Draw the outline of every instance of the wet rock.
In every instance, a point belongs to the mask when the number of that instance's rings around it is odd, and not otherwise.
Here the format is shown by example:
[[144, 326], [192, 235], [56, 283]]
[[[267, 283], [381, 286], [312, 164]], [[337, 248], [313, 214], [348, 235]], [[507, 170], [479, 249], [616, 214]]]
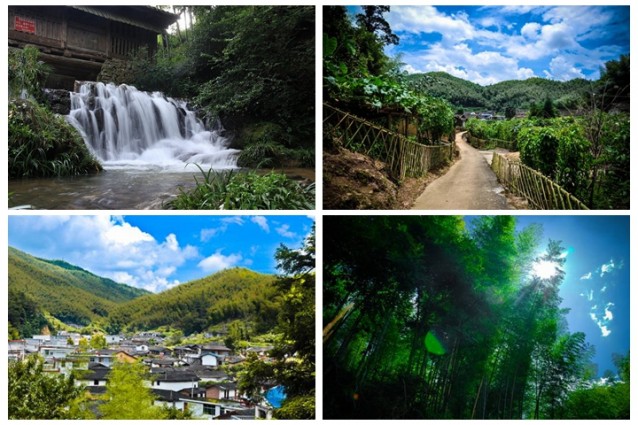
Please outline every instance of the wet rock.
[[44, 94], [47, 101], [50, 106], [51, 110], [55, 113], [63, 115], [68, 115], [70, 111], [71, 105], [70, 94], [68, 90], [60, 89], [45, 89]]

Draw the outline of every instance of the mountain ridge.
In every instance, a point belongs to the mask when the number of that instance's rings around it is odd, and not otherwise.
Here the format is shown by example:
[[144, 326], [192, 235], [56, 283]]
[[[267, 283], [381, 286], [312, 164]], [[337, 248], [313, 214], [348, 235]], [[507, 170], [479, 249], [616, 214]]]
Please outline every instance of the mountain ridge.
[[483, 86], [441, 71], [410, 74], [406, 77], [410, 85], [414, 90], [426, 92], [433, 96], [446, 99], [456, 107], [465, 108], [481, 108], [502, 111], [509, 106], [518, 109], [528, 109], [535, 102], [541, 102], [548, 98], [564, 108], [574, 108], [585, 93], [591, 90], [594, 82], [579, 78], [566, 81], [551, 80], [540, 77], [533, 77], [523, 80], [508, 80], [489, 85]]
[[[180, 329], [186, 334], [202, 331], [212, 326], [237, 320], [245, 321], [255, 332], [266, 332], [273, 328], [277, 318], [279, 302], [275, 275], [265, 274], [238, 267], [221, 271], [203, 278], [184, 283], [159, 293], [153, 293], [116, 282], [96, 275], [82, 268], [62, 260], [49, 260], [36, 257], [9, 246], [9, 285], [10, 324], [19, 330], [27, 329], [31, 332], [43, 325], [42, 314], [47, 313], [63, 322], [82, 325], [97, 324], [111, 334], [126, 330], [149, 330], [164, 326]], [[38, 317], [30, 322], [29, 316]]]

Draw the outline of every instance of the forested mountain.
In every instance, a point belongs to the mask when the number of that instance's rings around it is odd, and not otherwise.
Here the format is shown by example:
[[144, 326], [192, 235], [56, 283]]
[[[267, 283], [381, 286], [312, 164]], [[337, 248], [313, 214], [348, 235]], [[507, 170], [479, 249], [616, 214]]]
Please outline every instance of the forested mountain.
[[512, 107], [518, 109], [528, 109], [532, 103], [537, 103], [547, 98], [553, 100], [559, 107], [574, 108], [585, 93], [593, 90], [593, 82], [583, 79], [575, 79], [564, 82], [535, 77], [524, 80], [513, 80], [500, 82], [492, 85], [482, 86], [453, 76], [444, 72], [431, 72], [423, 74], [412, 74], [407, 77], [412, 87], [433, 96], [444, 98], [459, 108], [481, 108], [503, 112], [506, 107]]
[[264, 332], [269, 330], [276, 324], [279, 301], [275, 284], [275, 276], [260, 274], [241, 267], [222, 271], [204, 278], [183, 284], [158, 294], [149, 294], [117, 307], [110, 318], [110, 325], [113, 331], [124, 329], [131, 330], [138, 329], [151, 329], [163, 326], [169, 326], [180, 329], [186, 334], [202, 331], [212, 325], [239, 319], [251, 323], [254, 332]]
[[56, 260], [52, 261], [40, 259], [10, 247], [9, 251], [8, 266], [9, 306], [18, 305], [28, 306], [27, 310], [34, 311], [47, 312], [66, 323], [87, 324], [101, 317], [106, 317], [116, 304], [131, 300], [149, 292], [144, 290], [117, 283], [109, 279], [97, 276], [85, 270], [62, 261]]
[[107, 331], [112, 333], [124, 330], [143, 330], [166, 326], [181, 330], [185, 334], [202, 331], [213, 325], [241, 320], [246, 324], [245, 328], [257, 333], [269, 332], [276, 324], [280, 299], [273, 275], [260, 274], [246, 269], [238, 268], [223, 271], [207, 277], [184, 284], [158, 294], [154, 294], [97, 276], [74, 265], [58, 260], [45, 260], [37, 258], [13, 248], [9, 248], [9, 322], [23, 336], [38, 333], [48, 322], [43, 314], [47, 313], [64, 322], [85, 325], [91, 323], [106, 327]]

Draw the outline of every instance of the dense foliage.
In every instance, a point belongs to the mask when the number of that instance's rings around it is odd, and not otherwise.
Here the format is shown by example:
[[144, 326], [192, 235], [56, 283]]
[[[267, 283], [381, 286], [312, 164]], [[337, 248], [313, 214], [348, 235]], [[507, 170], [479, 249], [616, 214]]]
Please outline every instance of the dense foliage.
[[148, 370], [144, 364], [140, 363], [115, 363], [108, 375], [106, 386], [106, 392], [99, 406], [99, 419], [125, 419], [132, 420], [165, 419], [164, 411], [161, 407], [153, 405], [155, 396], [145, 382], [151, 381]]
[[364, 6], [361, 13], [356, 15], [356, 24], [351, 22], [344, 6], [325, 6], [324, 13], [323, 57], [324, 61], [324, 99], [329, 102], [365, 118], [386, 126], [392, 126], [388, 121], [388, 114], [399, 114], [415, 124], [417, 128], [417, 140], [427, 144], [439, 142], [442, 137], [453, 138], [454, 130], [454, 114], [449, 104], [445, 101], [431, 96], [427, 93], [414, 90], [409, 86], [405, 75], [399, 71], [399, 64], [386, 56], [383, 49], [386, 44], [398, 44], [398, 37], [392, 33], [389, 25], [383, 18], [382, 13], [389, 11], [390, 6]]
[[[568, 418], [567, 408], [575, 399], [574, 390], [589, 387], [592, 367], [590, 361], [593, 351], [582, 333], [571, 333], [567, 330], [564, 310], [560, 308], [559, 288], [564, 276], [565, 257], [560, 242], [550, 241], [544, 253], [536, 256], [542, 230], [536, 225], [517, 231], [515, 218], [506, 216], [480, 217], [467, 224], [462, 218], [449, 216], [370, 216], [342, 217], [324, 217], [324, 418], [440, 418], [473, 419]], [[530, 273], [534, 262], [552, 262], [558, 271], [551, 278]], [[628, 393], [616, 390], [614, 403], [628, 404]]]
[[9, 328], [8, 337], [12, 340], [39, 334], [44, 327], [50, 327], [47, 320], [36, 301], [22, 291], [9, 285], [8, 294], [8, 324]]
[[206, 172], [200, 168], [202, 180], [195, 179], [196, 187], [191, 190], [180, 189], [180, 194], [167, 204], [170, 209], [240, 210], [271, 210], [288, 209], [292, 210], [313, 209], [315, 204], [315, 183], [304, 185], [289, 178], [283, 173], [272, 172], [262, 175], [254, 171], [246, 172], [214, 172], [210, 170]]
[[[42, 321], [37, 314], [28, 318], [25, 314], [38, 311], [47, 312], [63, 322], [85, 325], [93, 321], [106, 318], [116, 305], [147, 293], [146, 291], [117, 283], [109, 279], [99, 277], [87, 271], [64, 262], [42, 260], [10, 247], [9, 251], [8, 270], [9, 302], [10, 308], [10, 323], [19, 330], [21, 336], [28, 337]], [[38, 328], [35, 333], [40, 333]]]
[[75, 410], [69, 407], [76, 399], [80, 398], [84, 390], [83, 388], [75, 385], [72, 377], [66, 377], [60, 374], [51, 374], [43, 371], [44, 365], [43, 359], [33, 354], [22, 361], [10, 362], [8, 366], [8, 395], [7, 402], [9, 419], [78, 419]]
[[[192, 25], [189, 29], [170, 36], [160, 47], [156, 57], [149, 61], [142, 53], [136, 60], [136, 87], [146, 90], [161, 90], [174, 97], [187, 97], [195, 100], [198, 106], [212, 116], [220, 118], [225, 127], [235, 133], [235, 146], [245, 149], [262, 145], [277, 145], [277, 152], [286, 151], [288, 158], [266, 156], [262, 159], [274, 159], [309, 166], [313, 165], [314, 153], [314, 98], [315, 52], [314, 8], [309, 6], [191, 6], [180, 8], [182, 13], [191, 18]], [[268, 133], [263, 137], [254, 137], [254, 131], [265, 125], [277, 126], [281, 131]]]
[[281, 301], [276, 328], [280, 335], [271, 354], [274, 360], [267, 362], [260, 360], [254, 355], [248, 358], [238, 375], [238, 388], [251, 397], [259, 397], [261, 388], [264, 383], [273, 381], [283, 386], [286, 396], [281, 408], [275, 410], [274, 416], [279, 419], [314, 419], [315, 414], [315, 238], [314, 227], [301, 250], [293, 250], [283, 245], [277, 249], [275, 257], [281, 274], [275, 284]]
[[9, 56], [9, 102], [8, 125], [9, 134], [8, 143], [8, 178], [67, 176], [97, 173], [103, 169], [87, 148], [79, 133], [61, 117], [56, 115], [36, 101], [41, 95], [41, 84], [47, 73], [46, 67], [38, 59], [39, 53], [36, 48], [28, 47], [24, 49], [12, 49]]
[[158, 294], [150, 294], [120, 305], [113, 309], [109, 317], [109, 326], [112, 331], [152, 329], [164, 326], [168, 326], [182, 330], [185, 335], [206, 330], [209, 326], [240, 319], [249, 328], [251, 334], [263, 333], [272, 329], [275, 323], [280, 303], [274, 283], [274, 277], [239, 268], [235, 268], [222, 271], [208, 277], [183, 284]]
[[630, 178], [629, 171], [630, 127], [629, 115], [621, 112], [606, 112], [594, 107], [579, 117], [562, 117], [547, 119], [537, 118], [490, 121], [471, 119], [466, 122], [466, 128], [473, 136], [483, 139], [499, 139], [513, 142], [513, 150], [520, 150], [520, 157], [522, 162], [553, 180], [586, 204], [590, 209], [629, 209]]
[[92, 174], [101, 171], [102, 167], [94, 156], [90, 153], [78, 132], [60, 116], [54, 114], [49, 110], [32, 100], [26, 99], [11, 99], [9, 103], [8, 125], [9, 129], [8, 148], [8, 172], [9, 178], [62, 176]]

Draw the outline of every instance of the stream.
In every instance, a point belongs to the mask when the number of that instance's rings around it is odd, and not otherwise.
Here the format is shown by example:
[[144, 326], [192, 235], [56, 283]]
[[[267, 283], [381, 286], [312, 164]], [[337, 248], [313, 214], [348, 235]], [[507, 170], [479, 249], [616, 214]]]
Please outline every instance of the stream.
[[[29, 205], [34, 209], [71, 210], [110, 210], [163, 209], [165, 203], [179, 194], [179, 188], [189, 189], [195, 186], [194, 176], [201, 181], [201, 174], [198, 169], [194, 172], [184, 171], [169, 171], [156, 168], [112, 168], [97, 175], [60, 178], [49, 178], [14, 180], [9, 180], [9, 191], [12, 195], [9, 202], [10, 207]], [[315, 181], [314, 169], [281, 169], [274, 171], [286, 173], [292, 179]]]

